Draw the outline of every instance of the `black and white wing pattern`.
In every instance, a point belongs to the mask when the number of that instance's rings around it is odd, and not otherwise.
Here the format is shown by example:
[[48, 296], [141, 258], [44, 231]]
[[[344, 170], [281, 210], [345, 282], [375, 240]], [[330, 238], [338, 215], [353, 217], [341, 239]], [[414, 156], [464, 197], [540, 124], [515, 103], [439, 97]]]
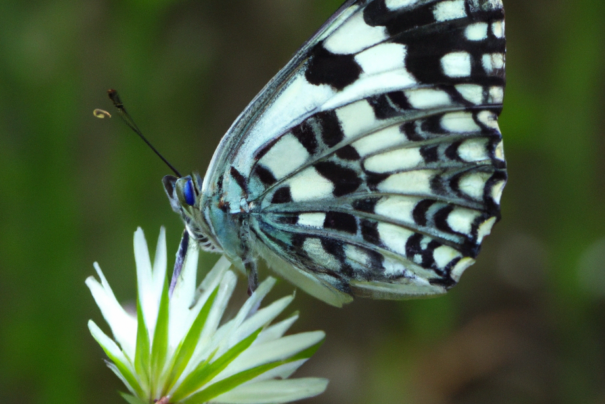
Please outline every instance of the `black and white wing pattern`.
[[501, 0], [358, 0], [346, 2], [280, 73], [264, 89], [236, 121], [219, 146], [204, 181], [202, 209], [216, 247], [235, 261], [245, 262], [250, 251], [262, 255], [280, 274], [319, 298], [339, 307], [356, 296], [395, 299], [444, 293], [458, 281], [463, 271], [475, 261], [483, 240], [499, 217], [501, 195], [507, 178], [501, 134], [497, 122], [502, 107], [505, 78], [504, 10]]

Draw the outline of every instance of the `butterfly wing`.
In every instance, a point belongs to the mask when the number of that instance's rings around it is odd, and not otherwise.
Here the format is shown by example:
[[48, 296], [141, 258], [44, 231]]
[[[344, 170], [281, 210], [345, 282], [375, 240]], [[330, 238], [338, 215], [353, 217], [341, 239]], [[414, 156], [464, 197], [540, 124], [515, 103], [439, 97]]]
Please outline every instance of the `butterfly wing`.
[[499, 0], [372, 0], [347, 2], [297, 54], [245, 110], [222, 141], [204, 183], [205, 192], [218, 199], [217, 189], [231, 183], [221, 195], [230, 206], [239, 206], [243, 194], [250, 203], [250, 238], [258, 251], [283, 270], [282, 274], [321, 299], [338, 306], [355, 295], [377, 298], [400, 298], [443, 293], [457, 282], [462, 272], [475, 261], [482, 241], [499, 217], [500, 198], [506, 179], [504, 155], [497, 120], [503, 103], [505, 46], [503, 5]]

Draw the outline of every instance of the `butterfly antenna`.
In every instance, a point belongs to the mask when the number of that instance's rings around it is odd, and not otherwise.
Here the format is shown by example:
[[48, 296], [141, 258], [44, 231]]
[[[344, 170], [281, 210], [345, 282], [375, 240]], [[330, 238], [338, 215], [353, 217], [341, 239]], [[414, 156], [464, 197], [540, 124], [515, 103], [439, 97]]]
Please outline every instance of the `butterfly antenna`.
[[157, 150], [143, 135], [138, 127], [134, 121], [126, 110], [116, 90], [112, 89], [108, 89], [108, 95], [111, 100], [118, 111], [120, 116], [127, 126], [131, 128], [153, 151], [180, 179], [181, 175]]

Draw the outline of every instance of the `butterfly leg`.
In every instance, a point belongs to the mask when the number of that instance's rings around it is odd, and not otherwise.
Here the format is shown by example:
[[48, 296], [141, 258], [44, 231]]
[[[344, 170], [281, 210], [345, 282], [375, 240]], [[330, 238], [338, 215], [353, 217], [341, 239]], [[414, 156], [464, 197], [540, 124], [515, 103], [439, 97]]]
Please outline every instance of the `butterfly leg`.
[[248, 241], [250, 236], [249, 233], [249, 223], [246, 217], [242, 215], [240, 218], [239, 236], [241, 241], [241, 257], [248, 279], [248, 294], [251, 295], [258, 288], [258, 274], [256, 261], [251, 253]]
[[244, 263], [245, 268], [248, 279], [248, 295], [252, 295], [253, 292], [257, 289], [258, 285], [258, 275], [256, 262], [251, 259]]

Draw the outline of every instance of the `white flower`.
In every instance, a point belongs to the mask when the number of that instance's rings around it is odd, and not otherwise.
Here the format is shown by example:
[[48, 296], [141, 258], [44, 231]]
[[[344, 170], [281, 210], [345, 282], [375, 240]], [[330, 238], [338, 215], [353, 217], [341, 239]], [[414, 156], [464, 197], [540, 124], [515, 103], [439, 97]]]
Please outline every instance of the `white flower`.
[[166, 277], [167, 260], [165, 232], [162, 227], [157, 246], [155, 260], [152, 265], [143, 231], [139, 229], [135, 232], [134, 243], [137, 272], [138, 294], [136, 318], [125, 311], [117, 301], [98, 264], [94, 263], [100, 282], [90, 276], [86, 282], [114, 336], [113, 341], [93, 321], [89, 321], [89, 329], [109, 358], [108, 365], [127, 387], [131, 394], [122, 394], [130, 404], [159, 403], [284, 403], [320, 394], [327, 387], [327, 380], [316, 378], [286, 379], [312, 355], [326, 337], [322, 331], [309, 332], [286, 336], [284, 334], [297, 318], [297, 313], [273, 325], [268, 325], [292, 302], [293, 296], [287, 296], [257, 311], [262, 300], [276, 282], [272, 277], [265, 280], [245, 303], [234, 318], [221, 324], [221, 320], [237, 280], [227, 259], [222, 256], [197, 289], [196, 280], [198, 250], [191, 242], [186, 255], [182, 270], [170, 299]]

